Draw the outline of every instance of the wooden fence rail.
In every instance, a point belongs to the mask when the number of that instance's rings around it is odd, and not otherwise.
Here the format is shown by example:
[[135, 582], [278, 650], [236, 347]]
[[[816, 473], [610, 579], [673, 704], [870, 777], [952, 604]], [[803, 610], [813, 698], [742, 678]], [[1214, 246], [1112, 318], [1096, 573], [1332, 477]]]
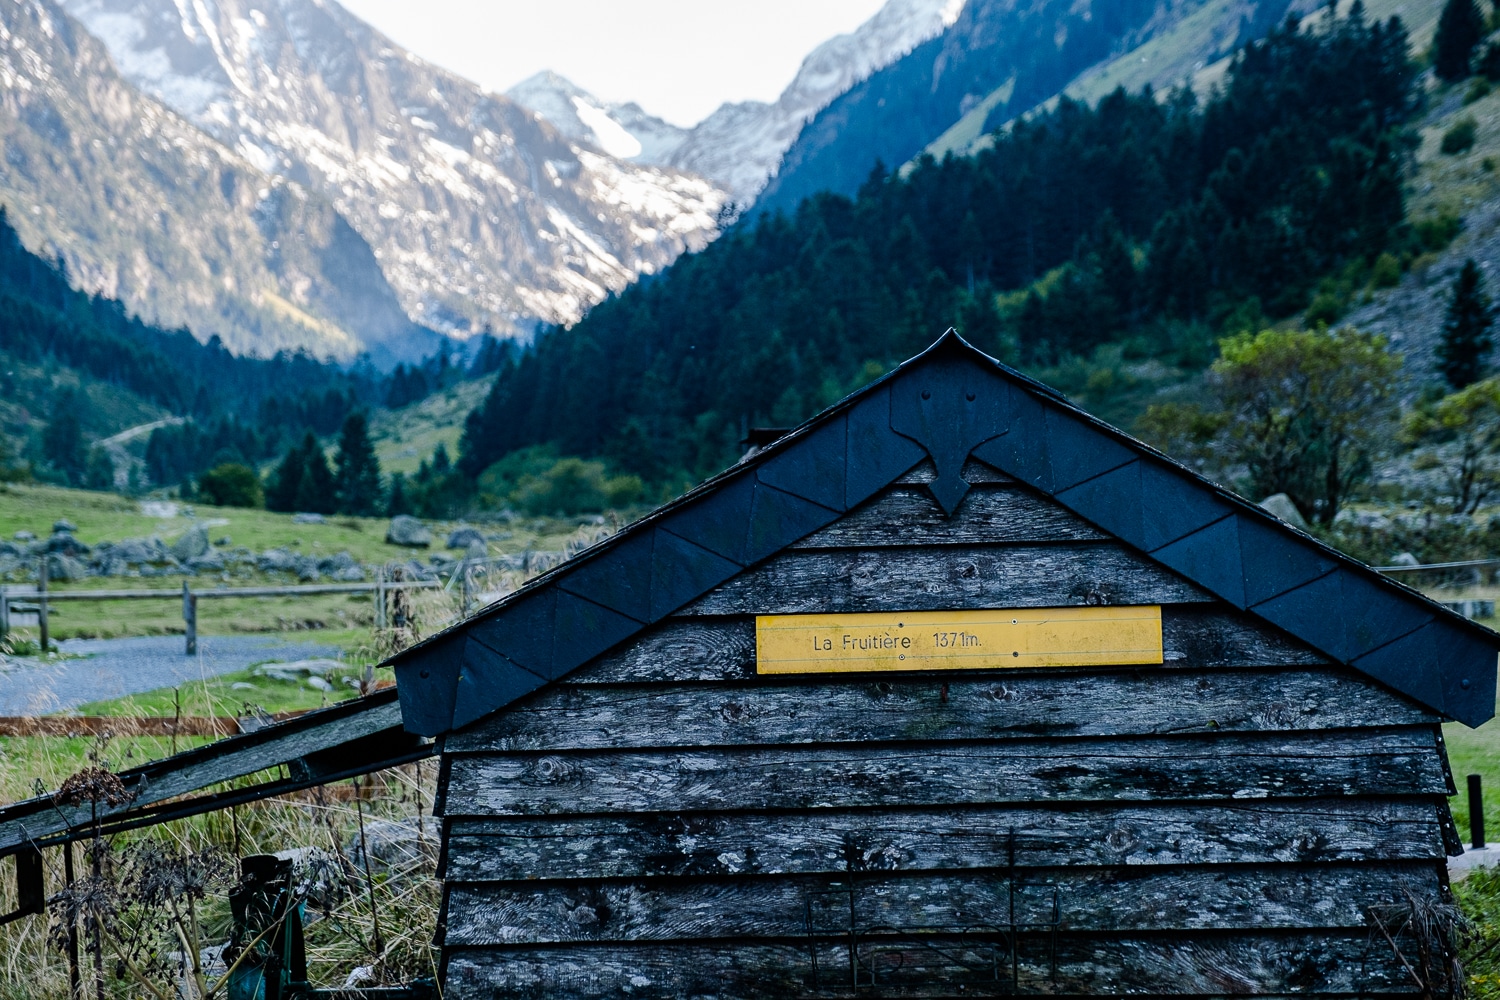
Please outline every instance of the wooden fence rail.
[[[12, 629], [12, 613], [37, 613], [41, 652], [46, 653], [50, 643], [48, 613], [52, 604], [74, 601], [181, 599], [185, 626], [185, 655], [195, 655], [197, 651], [197, 604], [200, 599], [252, 598], [340, 593], [373, 593], [375, 600], [375, 626], [384, 628], [388, 594], [393, 592], [446, 586], [442, 580], [390, 580], [379, 577], [371, 582], [230, 588], [225, 586], [194, 591], [185, 580], [180, 592], [174, 589], [53, 591], [49, 589], [46, 562], [42, 559], [38, 574], [38, 584], [34, 592], [15, 593], [0, 585], [0, 638], [7, 636]], [[465, 605], [468, 600], [467, 575], [465, 571]]]

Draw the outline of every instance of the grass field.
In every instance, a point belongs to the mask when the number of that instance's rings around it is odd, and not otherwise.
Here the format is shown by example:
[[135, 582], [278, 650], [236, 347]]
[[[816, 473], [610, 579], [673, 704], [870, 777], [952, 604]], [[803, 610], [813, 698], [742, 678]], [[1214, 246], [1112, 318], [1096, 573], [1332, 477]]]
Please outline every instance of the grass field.
[[[256, 509], [180, 505], [174, 517], [155, 516], [161, 509], [121, 495], [38, 485], [0, 485], [0, 539], [9, 539], [22, 530], [46, 538], [56, 520], [66, 519], [77, 527], [76, 536], [89, 545], [133, 537], [158, 537], [169, 544], [199, 523], [208, 524], [211, 540], [229, 539], [223, 548], [246, 547], [256, 554], [275, 547], [315, 558], [347, 551], [361, 565], [379, 565], [416, 559], [423, 562], [442, 549], [446, 536], [460, 522], [432, 522], [433, 546], [423, 551], [385, 543], [386, 518], [331, 517], [321, 524], [295, 523], [291, 515]], [[290, 574], [265, 574], [249, 566], [233, 566], [221, 572], [187, 577], [91, 577], [77, 582], [53, 582], [58, 591], [103, 589], [162, 590], [163, 600], [58, 603], [50, 616], [51, 633], [57, 638], [105, 638], [182, 633], [184, 626], [178, 599], [185, 578], [194, 589], [298, 583]], [[199, 630], [202, 635], [302, 631], [317, 632], [316, 638], [356, 654], [374, 620], [374, 604], [369, 594], [206, 599], [199, 601]], [[495, 538], [488, 550], [495, 556], [527, 551], [557, 552], [600, 530], [589, 524], [580, 532], [580, 519], [524, 518], [482, 527]]]

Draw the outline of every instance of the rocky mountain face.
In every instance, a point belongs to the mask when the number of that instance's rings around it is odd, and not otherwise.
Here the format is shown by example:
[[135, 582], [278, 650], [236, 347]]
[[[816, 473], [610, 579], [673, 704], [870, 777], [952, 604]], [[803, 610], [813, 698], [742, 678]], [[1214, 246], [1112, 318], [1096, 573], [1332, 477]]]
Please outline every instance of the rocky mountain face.
[[628, 162], [570, 139], [529, 110], [416, 58], [330, 0], [64, 0], [69, 11], [102, 40], [125, 77], [286, 187], [325, 198], [372, 251], [405, 313], [426, 326], [462, 337], [491, 326], [498, 333], [524, 332], [539, 322], [570, 322], [594, 302], [713, 237], [723, 194], [710, 183], [676, 170]]
[[726, 103], [692, 129], [683, 129], [646, 114], [635, 104], [611, 105], [599, 100], [555, 73], [539, 74], [511, 89], [507, 95], [546, 118], [566, 135], [634, 161], [684, 170], [708, 178], [728, 190], [736, 202], [744, 207], [756, 198], [807, 121], [850, 87], [903, 56], [953, 23], [966, 0], [890, 0], [873, 16], [851, 33], [836, 36], [814, 49], [803, 62], [795, 78], [774, 103], [750, 102]]
[[382, 274], [370, 247], [329, 204], [287, 178], [272, 178], [121, 78], [104, 47], [49, 0], [0, 0], [0, 140], [5, 150], [0, 172], [0, 201], [26, 244], [63, 260], [75, 284], [117, 300], [160, 325], [187, 325], [204, 338], [216, 334], [236, 352], [264, 354], [301, 347], [345, 359], [365, 349], [378, 356], [431, 349], [432, 336], [410, 322]]
[[[1174, 44], [1203, 43], [1187, 63], [1170, 53], [1149, 53], [1162, 65], [1178, 67], [1187, 75], [1273, 25], [1289, 8], [1285, 0], [970, 0], [947, 31], [844, 91], [801, 130], [756, 208], [792, 210], [801, 199], [822, 189], [852, 194], [878, 161], [892, 169], [909, 161], [967, 116], [975, 116], [974, 133], [1000, 125], [1050, 99], [1090, 70], [1130, 62], [1153, 40], [1187, 24]], [[1104, 89], [1136, 79], [1116, 73]], [[1152, 65], [1145, 54], [1137, 61]]]

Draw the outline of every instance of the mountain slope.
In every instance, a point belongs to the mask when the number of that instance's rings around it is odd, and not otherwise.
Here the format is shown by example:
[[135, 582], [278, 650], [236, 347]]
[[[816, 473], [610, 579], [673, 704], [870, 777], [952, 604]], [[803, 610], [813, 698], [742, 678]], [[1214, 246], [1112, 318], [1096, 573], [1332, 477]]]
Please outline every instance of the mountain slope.
[[[1402, 128], [1420, 99], [1402, 27], [1342, 18], [1305, 31], [1277, 28], [1231, 67], [1224, 88], [1203, 101], [1114, 92], [1092, 107], [1068, 101], [1007, 132], [979, 155], [921, 162], [911, 171], [861, 186], [853, 202], [829, 194], [808, 199], [795, 214], [758, 214], [666, 272], [597, 307], [574, 328], [548, 330], [498, 378], [488, 400], [466, 423], [461, 467], [472, 476], [513, 450], [548, 442], [567, 455], [601, 456], [650, 483], [685, 482], [723, 468], [747, 426], [790, 426], [910, 355], [950, 324], [986, 351], [1033, 368], [1075, 367], [1109, 354], [1163, 372], [1199, 369], [1211, 359], [1218, 335], [1295, 316], [1309, 305], [1322, 282], [1409, 246], [1402, 193]], [[1103, 381], [1087, 380], [1092, 406], [1139, 380], [1105, 368]]]
[[847, 89], [939, 33], [955, 20], [965, 0], [891, 0], [853, 32], [836, 36], [818, 46], [804, 59], [795, 78], [773, 104], [755, 101], [726, 103], [692, 129], [681, 129], [646, 114], [635, 104], [608, 105], [555, 73], [538, 74], [509, 91], [509, 95], [556, 126], [566, 135], [640, 162], [673, 167], [703, 176], [726, 188], [742, 206], [755, 198], [807, 121]]
[[362, 349], [380, 350], [409, 341], [412, 348], [431, 350], [396, 303], [368, 247], [327, 203], [308, 196], [302, 186], [272, 179], [119, 77], [104, 47], [48, 0], [0, 0], [0, 140], [4, 146], [0, 196], [26, 245], [61, 257], [80, 286], [116, 299], [154, 323], [191, 326], [204, 340], [216, 333], [236, 352], [267, 355], [286, 348], [309, 347], [319, 354], [350, 357]]
[[213, 5], [169, 0], [66, 0], [68, 8], [104, 41], [126, 76], [266, 171], [326, 197], [370, 245], [408, 314], [435, 328], [464, 336], [490, 325], [503, 332], [526, 332], [535, 321], [572, 322], [588, 306], [712, 237], [722, 196], [710, 184], [677, 171], [631, 164], [571, 141], [508, 98], [485, 94], [473, 84], [414, 57], [330, 0], [221, 0]]
[[1257, 35], [1278, 21], [1288, 0], [1022, 0], [971, 0], [948, 30], [841, 95], [804, 128], [756, 207], [792, 210], [801, 199], [823, 189], [852, 194], [878, 160], [891, 167], [908, 161], [961, 122], [968, 122], [935, 151], [942, 152], [1049, 99], [1091, 67], [1117, 60], [1122, 66], [1145, 43], [1211, 7], [1217, 12], [1206, 29], [1210, 49], [1192, 63], [1217, 58], [1252, 36], [1241, 27], [1254, 24]]

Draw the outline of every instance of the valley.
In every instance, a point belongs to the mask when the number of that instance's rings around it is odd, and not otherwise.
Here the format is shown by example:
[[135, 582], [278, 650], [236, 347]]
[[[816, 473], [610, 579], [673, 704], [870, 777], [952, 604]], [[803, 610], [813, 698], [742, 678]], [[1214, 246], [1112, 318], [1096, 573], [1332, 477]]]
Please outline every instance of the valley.
[[[1482, 778], [1478, 817], [1500, 830], [1500, 723], [1483, 720], [1500, 579], [1500, 8], [1467, 0], [897, 0], [808, 52], [775, 101], [728, 101], [695, 125], [673, 125], [621, 92], [605, 100], [549, 69], [493, 94], [325, 0], [0, 0], [0, 606], [0, 849], [21, 814], [44, 838], [44, 912], [0, 925], [0, 995], [28, 1000], [239, 997], [246, 857], [287, 858], [311, 988], [354, 998], [539, 995], [729, 996], [714, 964], [744, 948], [780, 995], [823, 992], [802, 951], [842, 958], [850, 927], [814, 927], [815, 903], [856, 870], [892, 928], [996, 907], [990, 871], [1027, 872], [1024, 905], [1060, 886], [1050, 935], [1064, 948], [1064, 981], [1022, 955], [1016, 993], [1184, 983], [1197, 992], [1386, 992], [1500, 998], [1500, 873], [1443, 867], [1471, 820], [1465, 777]], [[1059, 606], [1149, 625], [1089, 661], [1055, 634], [978, 661], [1019, 622], [1055, 631]], [[819, 670], [762, 648], [762, 619], [785, 615], [826, 626]], [[921, 670], [837, 650], [895, 650], [919, 611], [933, 625]], [[0, 915], [23, 905], [22, 867], [0, 866]], [[1446, 948], [1440, 977], [1408, 925], [1426, 920]], [[648, 71], [673, 71], [666, 43]]]

